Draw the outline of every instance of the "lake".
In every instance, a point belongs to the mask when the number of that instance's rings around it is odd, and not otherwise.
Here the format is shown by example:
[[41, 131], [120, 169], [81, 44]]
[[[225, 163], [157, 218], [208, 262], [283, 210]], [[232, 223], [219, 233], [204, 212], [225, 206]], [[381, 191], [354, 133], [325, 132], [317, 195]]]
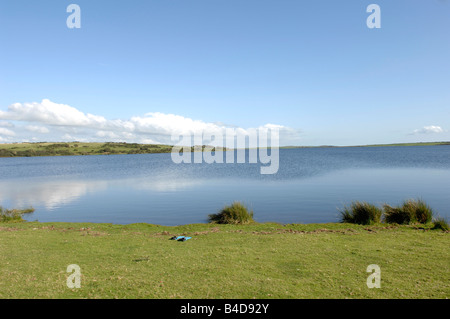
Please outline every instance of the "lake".
[[277, 175], [260, 175], [261, 164], [209, 164], [205, 163], [173, 164], [170, 154], [8, 158], [0, 158], [0, 205], [6, 208], [24, 208], [32, 206], [37, 210], [24, 218], [31, 221], [36, 220], [43, 222], [94, 222], [124, 224], [143, 222], [170, 226], [175, 225], [206, 222], [208, 214], [214, 213], [234, 201], [241, 201], [254, 211], [254, 217], [257, 222], [302, 223], [318, 223], [337, 222], [340, 216], [339, 209], [355, 200], [366, 201], [381, 205], [385, 203], [396, 205], [409, 198], [423, 198], [441, 217], [450, 218], [450, 146], [393, 146], [389, 147], [339, 147], [280, 149], [280, 165]]

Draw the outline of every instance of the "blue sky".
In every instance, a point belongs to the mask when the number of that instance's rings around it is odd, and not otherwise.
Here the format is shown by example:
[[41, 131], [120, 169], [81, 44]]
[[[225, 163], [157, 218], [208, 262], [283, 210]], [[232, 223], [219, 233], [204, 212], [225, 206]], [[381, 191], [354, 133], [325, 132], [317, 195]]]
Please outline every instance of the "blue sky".
[[[167, 142], [167, 135], [180, 128], [227, 126], [249, 129], [271, 124], [287, 128], [281, 139], [281, 145], [352, 145], [381, 143], [450, 140], [450, 0], [335, 1], [263, 0], [180, 0], [86, 1], [76, 0], [30, 1], [16, 0], [0, 2], [0, 142], [84, 140], [88, 141], [111, 140], [137, 142]], [[68, 29], [66, 7], [73, 2], [81, 7], [81, 29]], [[368, 29], [366, 7], [373, 2], [381, 7], [381, 29]]]

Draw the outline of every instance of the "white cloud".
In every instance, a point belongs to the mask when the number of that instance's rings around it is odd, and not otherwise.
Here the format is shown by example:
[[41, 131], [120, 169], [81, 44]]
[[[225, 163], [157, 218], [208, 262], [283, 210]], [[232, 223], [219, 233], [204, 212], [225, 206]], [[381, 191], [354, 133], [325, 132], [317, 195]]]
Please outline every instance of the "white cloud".
[[98, 137], [105, 138], [114, 139], [118, 138], [118, 135], [113, 132], [109, 131], [98, 131], [95, 135]]
[[61, 126], [93, 126], [97, 127], [103, 125], [107, 120], [103, 117], [90, 114], [85, 114], [75, 108], [68, 105], [54, 103], [47, 99], [43, 99], [40, 103], [35, 102], [31, 103], [15, 103], [9, 106], [7, 111], [0, 111], [0, 119], [7, 120], [31, 122], [35, 122], [43, 124]]
[[0, 135], [7, 136], [14, 136], [16, 135], [15, 132], [12, 131], [6, 128], [4, 128], [0, 127]]
[[[75, 108], [68, 105], [55, 103], [45, 98], [42, 102], [22, 103], [11, 104], [6, 111], [0, 111], [0, 120], [25, 122], [33, 125], [24, 126], [26, 130], [36, 133], [50, 133], [48, 127], [52, 127], [52, 134], [60, 133], [60, 136], [47, 136], [55, 140], [76, 141], [116, 141], [146, 143], [172, 144], [171, 135], [180, 135], [205, 133], [210, 134], [223, 134], [226, 128], [232, 128], [243, 134], [255, 129], [238, 128], [218, 122], [210, 123], [173, 114], [166, 114], [159, 112], [147, 113], [143, 116], [135, 116], [125, 120], [121, 119], [109, 120], [102, 116], [84, 113]], [[276, 128], [290, 139], [294, 138], [298, 139], [298, 132], [280, 125], [268, 124], [258, 127], [266, 129]], [[6, 129], [10, 133], [15, 133]]]
[[225, 128], [216, 124], [203, 122], [199, 120], [195, 120], [178, 115], [170, 114], [165, 114], [157, 112], [155, 113], [149, 113], [145, 114], [145, 117], [132, 117], [130, 121], [134, 126], [136, 131], [143, 133], [149, 133], [169, 135], [176, 134], [193, 134], [203, 132], [216, 132]]
[[0, 127], [7, 127], [11, 128], [14, 127], [14, 124], [10, 122], [4, 121], [0, 121]]
[[141, 138], [143, 139], [139, 140], [139, 143], [146, 144], [161, 144], [161, 143], [152, 139], [148, 138]]
[[423, 128], [414, 130], [412, 134], [423, 134], [438, 133], [442, 133], [445, 131], [439, 126], [432, 125], [428, 126], [424, 126]]
[[69, 134], [65, 134], [61, 137], [62, 141], [71, 142], [77, 141], [82, 142], [88, 142], [88, 140], [84, 138], [76, 136], [73, 136]]
[[40, 126], [37, 126], [29, 125], [25, 127], [26, 130], [32, 132], [40, 133], [42, 134], [46, 134], [50, 132], [48, 128]]

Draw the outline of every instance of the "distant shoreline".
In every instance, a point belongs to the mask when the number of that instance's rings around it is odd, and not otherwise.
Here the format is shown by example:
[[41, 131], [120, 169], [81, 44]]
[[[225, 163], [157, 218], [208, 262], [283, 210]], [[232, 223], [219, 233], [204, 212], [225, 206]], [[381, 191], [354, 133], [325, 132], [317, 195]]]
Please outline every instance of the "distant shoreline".
[[[171, 153], [173, 145], [151, 144], [145, 144], [118, 142], [91, 142], [87, 143], [77, 142], [37, 142], [35, 143], [20, 143], [0, 144], [0, 157], [28, 157], [51, 156], [66, 156], [89, 155], [114, 155], [137, 154]], [[406, 143], [382, 144], [343, 146], [324, 145], [318, 146], [283, 146], [279, 149], [310, 148], [332, 148], [355, 147], [379, 147], [402, 146], [431, 146], [450, 145], [450, 141], [445, 142], [428, 142]], [[195, 147], [191, 147], [191, 151], [196, 151], [201, 149]], [[224, 150], [222, 147], [220, 150]]]
[[400, 143], [382, 144], [378, 144], [356, 145], [339, 146], [331, 145], [309, 146], [286, 146], [280, 147], [280, 149], [299, 148], [334, 148], [355, 147], [378, 147], [399, 146], [431, 146], [450, 145], [450, 141], [443, 141], [441, 142], [426, 142], [404, 143]]

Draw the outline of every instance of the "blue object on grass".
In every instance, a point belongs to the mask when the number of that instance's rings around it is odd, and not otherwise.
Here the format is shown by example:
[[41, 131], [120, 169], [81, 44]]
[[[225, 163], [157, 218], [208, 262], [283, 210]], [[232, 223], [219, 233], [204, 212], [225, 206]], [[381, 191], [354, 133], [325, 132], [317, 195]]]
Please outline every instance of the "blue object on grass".
[[183, 238], [185, 237], [183, 236], [172, 236], [174, 237], [170, 238], [170, 240], [177, 240], [177, 241], [182, 239]]

